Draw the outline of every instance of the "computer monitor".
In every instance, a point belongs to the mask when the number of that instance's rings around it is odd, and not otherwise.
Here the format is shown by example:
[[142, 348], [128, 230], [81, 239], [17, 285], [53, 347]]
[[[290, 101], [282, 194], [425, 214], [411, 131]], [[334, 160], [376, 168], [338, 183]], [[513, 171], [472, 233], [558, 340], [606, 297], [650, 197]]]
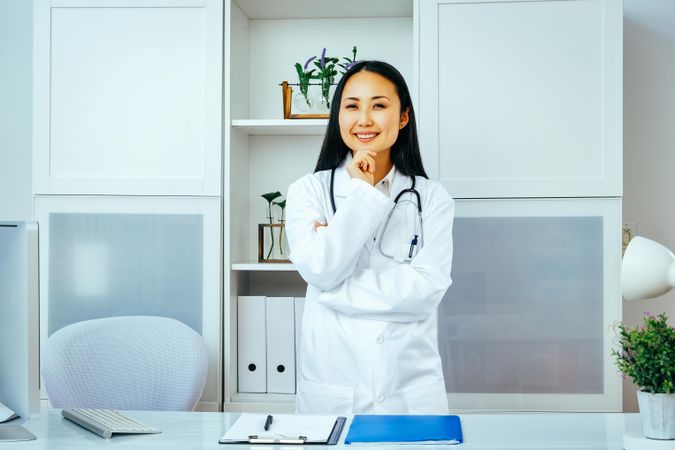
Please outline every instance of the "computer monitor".
[[0, 402], [22, 417], [27, 418], [39, 415], [39, 294], [38, 223], [20, 221], [14, 222], [0, 221]]

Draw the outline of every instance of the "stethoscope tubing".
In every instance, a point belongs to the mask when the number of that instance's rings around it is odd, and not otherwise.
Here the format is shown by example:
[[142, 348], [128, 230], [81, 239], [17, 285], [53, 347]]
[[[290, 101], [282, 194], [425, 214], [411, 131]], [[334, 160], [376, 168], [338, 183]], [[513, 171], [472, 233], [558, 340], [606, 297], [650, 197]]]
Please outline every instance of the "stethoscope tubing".
[[[411, 244], [411, 248], [409, 258], [412, 258], [413, 245], [419, 245], [420, 250], [424, 244], [422, 214], [421, 197], [419, 193], [415, 188], [415, 177], [410, 175], [411, 181], [411, 187], [400, 191], [394, 199], [394, 206], [390, 211], [383, 225], [378, 244], [378, 249], [383, 256], [393, 259], [393, 256], [386, 254], [381, 247], [382, 238], [387, 228], [393, 212], [402, 196], [407, 193], [413, 194], [418, 202], [416, 203], [419, 221], [419, 244], [417, 241], [418, 235], [415, 235]], [[335, 167], [331, 171], [331, 175], [329, 188], [331, 205], [333, 213], [334, 215], [336, 212], [336, 208], [334, 196], [334, 189]]]
[[[415, 195], [417, 202], [417, 210], [421, 217], [422, 212], [421, 201], [421, 197], [419, 193], [415, 188], [416, 181], [414, 176], [411, 176], [411, 187], [403, 190], [398, 193], [394, 200], [394, 204], [397, 204], [402, 195], [406, 193], [410, 193]], [[329, 188], [331, 205], [333, 213], [334, 215], [336, 212], [336, 206], [334, 196], [334, 189], [335, 167], [331, 171], [331, 175]]]

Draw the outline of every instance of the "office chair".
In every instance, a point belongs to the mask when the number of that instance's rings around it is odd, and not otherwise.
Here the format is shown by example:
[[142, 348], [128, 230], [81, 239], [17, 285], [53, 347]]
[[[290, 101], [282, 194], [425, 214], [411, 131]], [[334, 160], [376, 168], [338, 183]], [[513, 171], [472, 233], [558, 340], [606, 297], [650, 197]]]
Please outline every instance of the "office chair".
[[187, 325], [170, 318], [146, 316], [128, 316], [90, 320], [71, 324], [55, 332], [48, 340], [43, 351], [41, 364], [44, 384], [52, 406], [56, 408], [92, 408], [130, 410], [193, 410], [199, 400], [205, 384], [208, 363], [206, 349], [201, 336]]

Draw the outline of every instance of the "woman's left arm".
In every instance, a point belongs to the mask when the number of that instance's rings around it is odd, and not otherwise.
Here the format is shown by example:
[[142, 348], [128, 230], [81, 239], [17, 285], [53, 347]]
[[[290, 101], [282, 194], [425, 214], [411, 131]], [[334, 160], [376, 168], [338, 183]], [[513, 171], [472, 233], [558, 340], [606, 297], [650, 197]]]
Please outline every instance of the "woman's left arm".
[[345, 314], [369, 319], [396, 322], [414, 322], [426, 319], [437, 307], [451, 283], [451, 270], [453, 249], [452, 236], [452, 228], [454, 216], [454, 202], [441, 187], [440, 191], [445, 194], [441, 200], [437, 202], [423, 224], [424, 230], [424, 246], [410, 263], [401, 263], [383, 272], [370, 269], [358, 269], [335, 288], [321, 293], [318, 298], [319, 303]]

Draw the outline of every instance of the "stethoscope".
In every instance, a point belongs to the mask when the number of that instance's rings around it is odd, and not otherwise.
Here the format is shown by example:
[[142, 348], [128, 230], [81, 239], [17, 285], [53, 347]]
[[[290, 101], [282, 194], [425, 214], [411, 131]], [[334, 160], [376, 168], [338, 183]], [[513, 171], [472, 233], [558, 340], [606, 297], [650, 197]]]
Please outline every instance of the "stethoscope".
[[[422, 220], [422, 215], [421, 198], [419, 193], [415, 188], [415, 177], [411, 175], [411, 187], [400, 191], [394, 200], [394, 205], [390, 211], [384, 224], [381, 229], [378, 245], [379, 252], [384, 256], [391, 259], [396, 259], [393, 255], [385, 253], [382, 248], [382, 239], [388, 227], [391, 218], [402, 196], [408, 193], [414, 195], [416, 200], [416, 207], [418, 215], [418, 234], [413, 234], [410, 244], [408, 255], [409, 262], [417, 252], [422, 248], [424, 244]], [[330, 188], [330, 198], [333, 214], [337, 213], [334, 196], [334, 188], [335, 168], [331, 169]], [[414, 203], [411, 199], [405, 199], [401, 202], [408, 203]]]

